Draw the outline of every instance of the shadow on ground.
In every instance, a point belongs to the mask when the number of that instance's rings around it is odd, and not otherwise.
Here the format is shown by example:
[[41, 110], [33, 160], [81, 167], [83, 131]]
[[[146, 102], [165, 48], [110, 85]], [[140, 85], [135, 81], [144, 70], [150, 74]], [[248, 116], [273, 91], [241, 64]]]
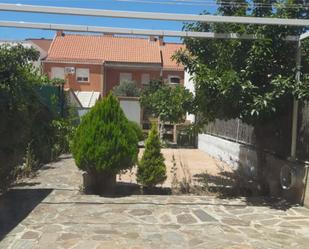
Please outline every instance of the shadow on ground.
[[247, 205], [256, 206], [266, 206], [275, 209], [286, 210], [295, 205], [281, 198], [277, 198], [266, 196], [261, 195], [258, 190], [258, 186], [257, 182], [253, 179], [249, 179], [242, 174], [237, 171], [231, 172], [223, 171], [216, 175], [212, 175], [207, 173], [197, 174], [193, 175], [193, 179], [206, 189], [208, 192], [213, 193], [219, 198], [228, 200], [242, 197], [246, 199], [245, 200]]
[[6, 234], [7, 234], [25, 218], [27, 217], [29, 213], [51, 193], [52, 189], [12, 189], [0, 197], [0, 240], [2, 240]]
[[[114, 190], [110, 190], [106, 193], [99, 194], [101, 195], [99, 196], [105, 197], [114, 198], [131, 196], [132, 195], [171, 195], [172, 193], [171, 188], [163, 187], [141, 188], [141, 186], [137, 184], [118, 181], [113, 189]], [[95, 194], [92, 192], [87, 192], [89, 193], [84, 193], [87, 194]]]

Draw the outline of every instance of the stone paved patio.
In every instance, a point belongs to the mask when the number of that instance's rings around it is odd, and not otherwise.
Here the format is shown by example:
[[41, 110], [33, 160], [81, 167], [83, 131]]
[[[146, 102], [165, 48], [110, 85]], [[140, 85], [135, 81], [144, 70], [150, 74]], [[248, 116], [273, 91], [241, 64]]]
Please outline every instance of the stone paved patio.
[[79, 248], [84, 249], [91, 248], [120, 248], [212, 248], [232, 248], [236, 249], [255, 248], [308, 248], [309, 242], [309, 209], [295, 206], [291, 207], [283, 202], [269, 202], [260, 198], [250, 199], [241, 198], [235, 199], [221, 199], [205, 196], [134, 196], [107, 198], [91, 195], [83, 195], [79, 193], [81, 174], [75, 167], [73, 159], [69, 157], [63, 157], [60, 161], [43, 167], [35, 178], [25, 181], [0, 198], [0, 249], [60, 248]]

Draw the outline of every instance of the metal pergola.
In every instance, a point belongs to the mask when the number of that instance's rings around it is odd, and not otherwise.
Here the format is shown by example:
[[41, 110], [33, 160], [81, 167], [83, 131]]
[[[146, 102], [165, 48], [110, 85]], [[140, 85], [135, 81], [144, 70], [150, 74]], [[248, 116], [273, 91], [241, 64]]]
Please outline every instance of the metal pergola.
[[[290, 26], [309, 27], [309, 20], [301, 19], [268, 18], [254, 17], [223, 16], [207, 15], [177, 14], [164, 13], [144, 12], [121, 11], [93, 9], [58, 7], [30, 5], [14, 4], [8, 4], [0, 3], [0, 11], [24, 12], [35, 13], [69, 15], [82, 16], [105, 17], [135, 19], [170, 21], [190, 21], [195, 22], [218, 23], [254, 24], [259, 25], [279, 25]], [[132, 29], [95, 26], [77, 25], [42, 23], [28, 22], [8, 21], [0, 20], [0, 27], [22, 28], [33, 29], [56, 30], [61, 30], [77, 32], [104, 33], [109, 33], [127, 35], [157, 36], [174, 37], [183, 37], [217, 39], [264, 39], [260, 37], [250, 34], [242, 34], [230, 33], [226, 34], [209, 32], [191, 32], [183, 31], [161, 30]], [[284, 39], [289, 42], [297, 42], [296, 65], [296, 73], [295, 77], [297, 82], [300, 82], [301, 70], [301, 41], [309, 37], [309, 31], [299, 36], [288, 36]], [[298, 115], [298, 100], [294, 99], [293, 108], [292, 133], [291, 150], [291, 158], [295, 160], [296, 156], [297, 129]]]

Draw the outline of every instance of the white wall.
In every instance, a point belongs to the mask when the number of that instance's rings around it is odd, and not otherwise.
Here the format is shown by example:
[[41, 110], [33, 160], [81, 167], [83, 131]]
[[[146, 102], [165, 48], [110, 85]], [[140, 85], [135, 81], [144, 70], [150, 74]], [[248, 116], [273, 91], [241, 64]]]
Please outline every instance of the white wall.
[[133, 121], [139, 124], [141, 124], [141, 109], [140, 104], [138, 100], [134, 100], [120, 99], [120, 105], [124, 112], [127, 118], [131, 121]]
[[[195, 89], [193, 80], [191, 79], [191, 75], [187, 72], [185, 71], [184, 81], [184, 85], [186, 89], [187, 89], [194, 94], [195, 94]], [[186, 116], [186, 120], [188, 120], [192, 123], [196, 122], [195, 121], [195, 115], [191, 114], [188, 114], [187, 112]]]
[[250, 175], [255, 175], [257, 166], [257, 154], [255, 150], [248, 146], [244, 145], [224, 139], [210, 135], [206, 134], [198, 134], [198, 149], [207, 153], [211, 156], [225, 162], [229, 165], [234, 169], [238, 168], [241, 163], [246, 173]]

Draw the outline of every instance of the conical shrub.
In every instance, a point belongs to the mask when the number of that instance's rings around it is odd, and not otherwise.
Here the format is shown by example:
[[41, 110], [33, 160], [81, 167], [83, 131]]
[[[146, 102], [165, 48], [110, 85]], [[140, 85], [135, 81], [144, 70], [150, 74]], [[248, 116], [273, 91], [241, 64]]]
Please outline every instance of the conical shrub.
[[161, 144], [160, 146], [160, 141], [156, 125], [152, 125], [152, 127], [145, 144], [145, 150], [141, 159], [138, 165], [137, 174], [137, 182], [144, 186], [150, 187], [154, 187], [155, 185], [163, 183], [166, 179], [166, 166], [164, 162], [164, 158], [160, 150]]
[[102, 101], [98, 101], [94, 107], [83, 117], [81, 123], [77, 129], [75, 136], [73, 140], [72, 151], [76, 164], [79, 168], [92, 174], [104, 173], [108, 175], [115, 175], [121, 171], [132, 167], [137, 161], [138, 148], [137, 146], [138, 140], [136, 134], [129, 124], [129, 122], [125, 116], [116, 98], [110, 94]]

